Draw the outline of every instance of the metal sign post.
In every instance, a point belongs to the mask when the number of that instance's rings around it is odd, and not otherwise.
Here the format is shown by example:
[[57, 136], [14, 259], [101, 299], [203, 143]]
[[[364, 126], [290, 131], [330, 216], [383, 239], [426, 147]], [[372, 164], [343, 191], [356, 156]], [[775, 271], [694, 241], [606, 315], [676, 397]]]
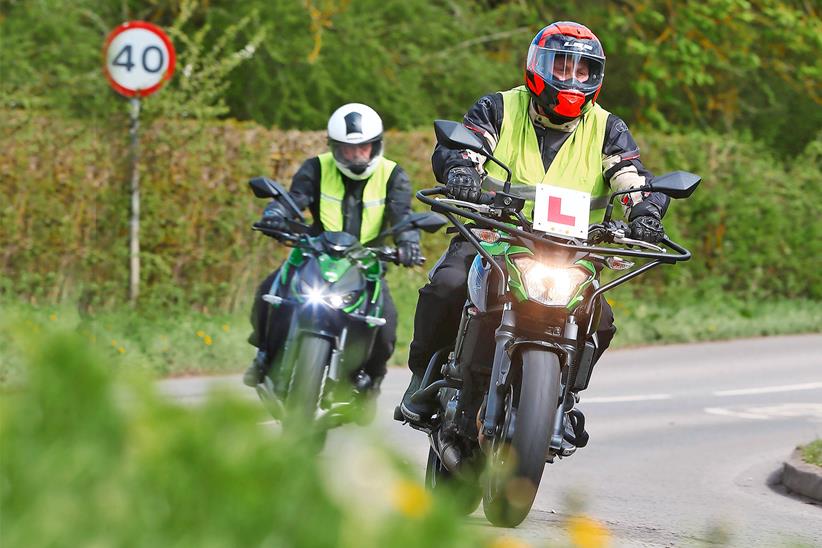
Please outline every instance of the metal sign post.
[[140, 246], [139, 242], [140, 208], [139, 165], [139, 121], [141, 102], [139, 98], [133, 97], [129, 100], [130, 106], [130, 160], [131, 204], [130, 235], [130, 265], [129, 298], [132, 303], [136, 303], [139, 295], [140, 263]]
[[139, 295], [140, 269], [140, 245], [139, 241], [140, 223], [139, 144], [139, 119], [141, 107], [141, 99], [157, 91], [173, 75], [176, 57], [173, 45], [168, 37], [158, 26], [142, 21], [132, 21], [120, 25], [109, 34], [103, 48], [105, 74], [111, 86], [119, 93], [129, 98], [130, 116], [130, 178], [131, 200], [129, 262], [130, 266], [129, 289], [129, 300], [135, 305]]

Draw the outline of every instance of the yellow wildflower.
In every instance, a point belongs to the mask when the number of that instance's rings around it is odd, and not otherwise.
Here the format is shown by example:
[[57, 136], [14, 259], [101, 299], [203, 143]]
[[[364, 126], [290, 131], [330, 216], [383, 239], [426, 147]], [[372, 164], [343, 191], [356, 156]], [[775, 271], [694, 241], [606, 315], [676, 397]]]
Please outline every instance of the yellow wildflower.
[[125, 352], [125, 348], [121, 346], [117, 348], [118, 353], [123, 354]]
[[501, 536], [495, 538], [488, 544], [488, 548], [530, 548], [532, 545], [524, 540], [509, 536]]
[[196, 334], [198, 337], [203, 338], [205, 336], [205, 332], [202, 330], [198, 330], [196, 333]]
[[432, 503], [431, 496], [421, 485], [415, 482], [407, 480], [399, 480], [394, 487], [391, 498], [393, 507], [406, 516], [416, 518], [423, 516], [429, 509]]
[[229, 332], [229, 328], [230, 329], [228, 324], [223, 324], [222, 329], [225, 333]]
[[111, 342], [111, 346], [113, 347], [117, 347], [117, 341], [114, 339], [112, 339]]
[[208, 346], [212, 344], [212, 339], [209, 335], [205, 335], [203, 339], [205, 344]]
[[609, 534], [607, 529], [602, 525], [596, 521], [585, 516], [572, 516], [566, 523], [566, 528], [569, 535], [574, 546], [580, 548], [603, 548], [609, 545]]
[[49, 317], [50, 320], [52, 321], [56, 321], [57, 319], [57, 315], [56, 313], [52, 313]]

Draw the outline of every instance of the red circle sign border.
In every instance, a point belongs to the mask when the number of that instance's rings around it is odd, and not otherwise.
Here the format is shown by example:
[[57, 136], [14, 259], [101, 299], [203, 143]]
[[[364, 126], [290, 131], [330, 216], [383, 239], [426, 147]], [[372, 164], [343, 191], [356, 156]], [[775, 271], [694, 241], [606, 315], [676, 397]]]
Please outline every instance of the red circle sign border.
[[[106, 77], [110, 85], [119, 93], [127, 97], [132, 97], [136, 96], [145, 97], [157, 91], [166, 81], [170, 79], [174, 72], [176, 60], [176, 53], [173, 45], [171, 41], [164, 31], [159, 27], [151, 23], [143, 21], [130, 21], [120, 25], [111, 32], [106, 39], [103, 48], [103, 64]], [[114, 80], [108, 70], [107, 55], [109, 46], [116, 37], [123, 32], [134, 28], [141, 28], [149, 31], [157, 35], [164, 42], [169, 54], [169, 63], [167, 69], [160, 82], [148, 88], [139, 90], [135, 90], [123, 87]]]

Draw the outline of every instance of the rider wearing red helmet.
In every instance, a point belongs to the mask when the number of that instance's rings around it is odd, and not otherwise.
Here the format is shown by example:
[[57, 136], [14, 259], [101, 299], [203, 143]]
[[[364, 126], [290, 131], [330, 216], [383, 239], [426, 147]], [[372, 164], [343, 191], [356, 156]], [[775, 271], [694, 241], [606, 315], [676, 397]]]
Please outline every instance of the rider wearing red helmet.
[[540, 111], [559, 121], [570, 121], [580, 116], [583, 108], [596, 101], [602, 86], [605, 66], [605, 55], [598, 39], [587, 27], [576, 23], [560, 22], [548, 26], [538, 33], [530, 45], [526, 62], [525, 75], [525, 83]]
[[[543, 182], [587, 192], [591, 195], [591, 219], [600, 218], [610, 192], [642, 187], [652, 176], [640, 161], [638, 147], [624, 121], [596, 104], [604, 80], [605, 55], [600, 41], [586, 26], [572, 22], [556, 22], [542, 29], [531, 42], [525, 65], [525, 85], [481, 97], [464, 116], [464, 124], [482, 138], [496, 157], [512, 169], [512, 191], [527, 195], [529, 186]], [[429, 360], [435, 351], [449, 344], [455, 338], [466, 290], [467, 272], [476, 253], [475, 247], [457, 235], [429, 275], [430, 282], [420, 289], [408, 365], [414, 375], [398, 410], [405, 419], [416, 422], [425, 420], [433, 410], [409, 400], [418, 388]], [[500, 185], [492, 179], [506, 179], [499, 167], [474, 152], [453, 150], [437, 145], [432, 158], [433, 170], [437, 179], [454, 198], [477, 202], [482, 190], [500, 190]], [[664, 235], [660, 221], [670, 200], [664, 195], [636, 193], [626, 195], [623, 201], [633, 237], [654, 242]], [[597, 331], [599, 356], [608, 346], [616, 331], [612, 310], [603, 299], [601, 321]], [[563, 449], [570, 454], [574, 446]]]

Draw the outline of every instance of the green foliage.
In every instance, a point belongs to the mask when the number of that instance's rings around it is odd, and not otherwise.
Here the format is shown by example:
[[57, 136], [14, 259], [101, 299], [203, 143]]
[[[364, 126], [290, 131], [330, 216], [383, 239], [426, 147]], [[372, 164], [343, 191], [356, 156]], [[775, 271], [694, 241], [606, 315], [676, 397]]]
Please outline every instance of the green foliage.
[[675, 268], [661, 269], [647, 279], [676, 293], [684, 292], [696, 296], [717, 292], [749, 298], [795, 297], [822, 298], [822, 273], [813, 264], [822, 251], [822, 225], [815, 197], [822, 192], [822, 141], [818, 138], [795, 160], [783, 165], [763, 146], [717, 134], [712, 135], [694, 132], [679, 135], [639, 134], [645, 163], [657, 174], [680, 169], [700, 174], [704, 180], [692, 197], [687, 200], [673, 202], [664, 223], [675, 240], [685, 242], [694, 255], [694, 260]]
[[[331, 112], [342, 103], [354, 101], [367, 103], [381, 113], [389, 127], [408, 128], [427, 124], [446, 113], [456, 116], [480, 95], [502, 82], [507, 86], [515, 85], [522, 74], [518, 63], [523, 49], [496, 49], [510, 43], [527, 44], [532, 33], [529, 27], [499, 30], [485, 14], [465, 2], [441, 3], [399, 0], [254, 1], [245, 3], [259, 11], [261, 23], [275, 39], [264, 41], [259, 55], [238, 70], [227, 97], [234, 116], [253, 119], [280, 127], [323, 128]], [[235, 19], [236, 3], [225, 1], [211, 2], [208, 17], [219, 27]], [[484, 55], [485, 49], [493, 49], [495, 56]]]
[[[230, 72], [253, 55], [265, 34], [263, 28], [247, 29], [256, 15], [253, 9], [218, 30], [194, 17], [199, 5], [195, 0], [176, 0], [172, 2], [155, 2], [153, 7], [139, 1], [57, 0], [35, 0], [30, 2], [7, 2], [0, 12], [0, 66], [4, 75], [0, 80], [0, 105], [5, 108], [54, 110], [83, 120], [93, 128], [125, 125], [126, 102], [110, 88], [102, 73], [101, 48], [108, 33], [123, 21], [146, 18], [165, 23], [177, 51], [178, 73], [162, 91], [143, 100], [144, 118], [176, 117], [206, 119], [226, 114], [228, 110], [223, 99]], [[237, 38], [242, 31], [249, 38], [243, 42]]]
[[[37, 334], [46, 333], [58, 327], [75, 330], [115, 369], [125, 371], [146, 369], [161, 376], [208, 372], [233, 372], [247, 366], [254, 354], [252, 347], [247, 343], [250, 327], [247, 313], [223, 314], [207, 314], [183, 309], [158, 311], [150, 309], [135, 310], [127, 308], [99, 311], [92, 315], [78, 313], [77, 309], [66, 305], [36, 306], [5, 299], [0, 305], [0, 318], [13, 318], [25, 330]], [[21, 353], [9, 351], [0, 352], [0, 385], [19, 385], [23, 377], [24, 367]], [[12, 349], [15, 333], [0, 333], [0, 348]]]
[[3, 396], [0, 405], [0, 514], [4, 546], [312, 546], [374, 547], [379, 546], [477, 546], [480, 536], [455, 516], [447, 500], [432, 499], [404, 466], [365, 434], [326, 463], [316, 457], [305, 440], [277, 435], [258, 424], [263, 418], [260, 405], [223, 394], [213, 394], [198, 408], [180, 407], [158, 397], [144, 380], [112, 375], [109, 365], [78, 336], [64, 331], [40, 333], [36, 339], [16, 339], [25, 348], [27, 381], [24, 389]]
[[801, 333], [817, 333], [822, 331], [822, 307], [818, 301], [793, 300], [761, 301], [730, 298], [715, 294], [704, 296], [699, 300], [669, 296], [664, 300], [639, 299], [616, 291], [613, 295], [608, 297], [615, 314], [618, 333], [614, 340], [614, 347], [620, 347], [656, 344], [684, 343], [739, 338], [782, 335]]
[[103, 123], [120, 123], [125, 108], [101, 77], [99, 50], [107, 31], [127, 19], [147, 19], [170, 29], [180, 55], [179, 71], [167, 88], [146, 101], [147, 111], [158, 115], [210, 117], [223, 114], [279, 127], [322, 129], [330, 112], [343, 103], [357, 100], [374, 106], [391, 128], [427, 127], [434, 118], [458, 118], [478, 96], [521, 83], [523, 62], [530, 39], [543, 25], [556, 20], [578, 20], [596, 31], [608, 55], [608, 74], [600, 101], [633, 125], [641, 124], [668, 131], [683, 127], [749, 133], [783, 155], [800, 154], [822, 125], [822, 19], [815, 3], [799, 0], [707, 0], [698, 4], [664, 0], [557, 2], [508, 0], [483, 3], [455, 0], [446, 3], [423, 0], [192, 0], [35, 0], [0, 4], [2, 26], [0, 104], [17, 108], [49, 107]]
[[814, 464], [818, 466], [822, 467], [822, 439], [818, 439], [813, 442], [806, 445], [802, 448], [803, 459], [810, 464]]
[[[179, 72], [172, 85], [148, 104], [147, 113], [154, 117], [207, 119], [227, 114], [229, 110], [224, 100], [224, 94], [230, 84], [229, 74], [244, 62], [252, 57], [265, 36], [264, 28], [248, 31], [251, 21], [257, 18], [257, 13], [253, 11], [239, 20], [220, 29], [220, 33], [215, 39], [211, 25], [207, 23], [188, 34], [185, 29], [191, 21], [196, 6], [193, 0], [188, 0], [181, 3], [181, 12], [167, 32], [181, 50]], [[249, 34], [248, 41], [236, 51], [230, 51], [230, 45], [236, 41], [238, 36], [247, 30]]]
[[[780, 0], [708, 0], [697, 4], [656, 0], [640, 0], [635, 2], [614, 4], [609, 9], [610, 18], [593, 28], [601, 29], [612, 57], [623, 58], [633, 65], [628, 71], [638, 101], [632, 105], [633, 121], [649, 120], [662, 129], [685, 126], [726, 130], [746, 128], [778, 150], [795, 154], [800, 152], [822, 124], [822, 61], [817, 53], [822, 50], [822, 20], [812, 3]], [[617, 97], [616, 104], [630, 106]]]
[[[144, 202], [142, 211], [143, 305], [146, 309], [192, 308], [204, 311], [233, 311], [246, 307], [255, 286], [284, 258], [284, 248], [248, 229], [264, 205], [247, 190], [245, 179], [265, 173], [286, 182], [305, 158], [325, 150], [324, 134], [269, 131], [252, 124], [164, 122], [145, 129], [142, 178]], [[822, 189], [822, 141], [814, 141], [797, 160], [782, 164], [763, 147], [729, 135], [671, 134], [637, 132], [647, 164], [657, 173], [683, 168], [702, 175], [705, 181], [691, 199], [673, 203], [665, 221], [668, 232], [695, 252], [693, 260], [680, 266], [659, 268], [642, 283], [618, 289], [616, 296], [633, 291], [657, 294], [688, 294], [694, 299], [721, 292], [741, 299], [822, 298], [822, 274], [814, 265], [822, 244], [822, 222], [814, 204]], [[82, 310], [100, 309], [123, 301], [127, 276], [127, 193], [123, 187], [122, 144], [110, 132], [87, 133], [79, 123], [46, 118], [26, 118], [10, 113], [0, 126], [0, 173], [4, 174], [0, 195], [0, 239], [9, 243], [0, 255], [0, 293], [44, 303], [78, 299]], [[433, 138], [429, 132], [387, 133], [387, 155], [401, 163], [418, 189], [432, 185], [429, 162]], [[409, 315], [428, 266], [407, 270], [396, 269], [390, 276], [403, 315]], [[446, 235], [425, 235], [424, 252], [431, 264], [444, 251]]]

